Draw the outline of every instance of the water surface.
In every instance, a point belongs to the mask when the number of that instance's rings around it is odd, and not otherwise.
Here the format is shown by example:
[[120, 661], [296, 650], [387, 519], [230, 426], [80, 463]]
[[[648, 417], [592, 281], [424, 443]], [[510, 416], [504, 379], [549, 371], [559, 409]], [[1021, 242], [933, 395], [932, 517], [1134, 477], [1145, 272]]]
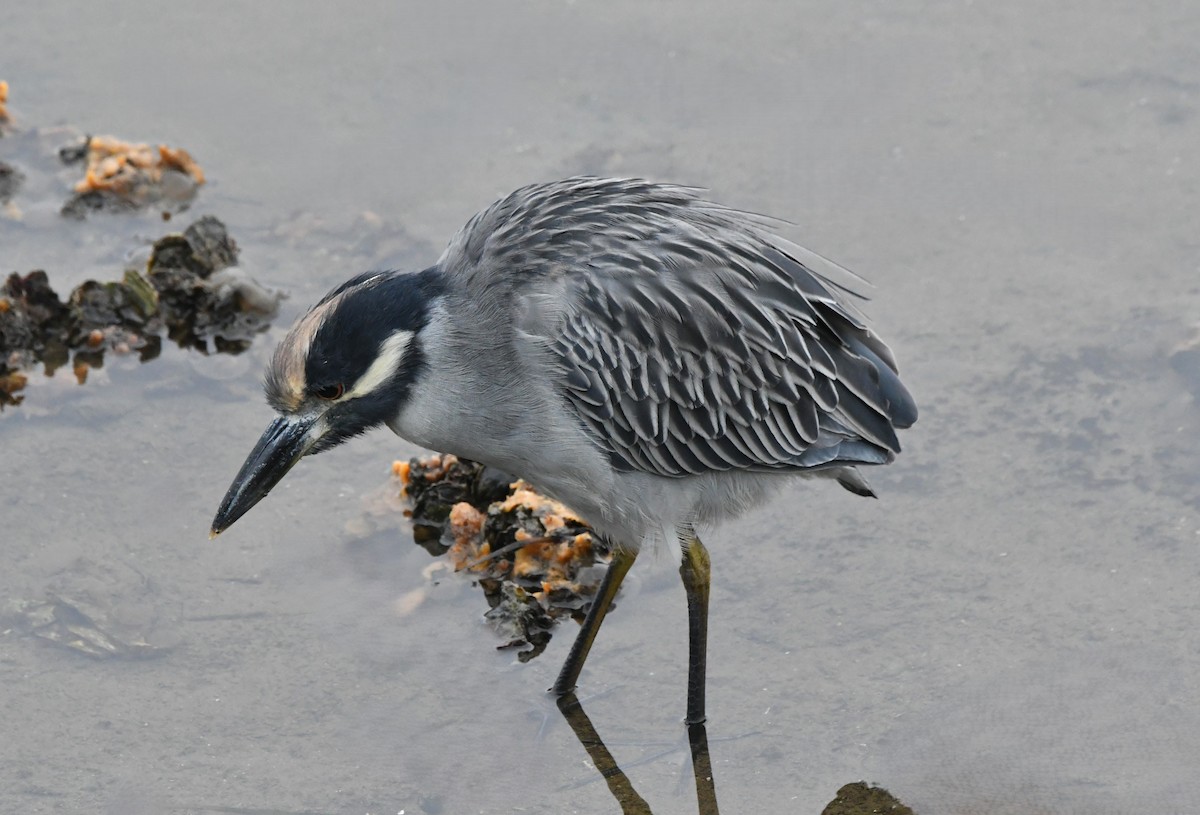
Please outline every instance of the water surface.
[[[189, 11], [149, 3], [5, 5], [0, 20], [11, 107], [21, 127], [62, 125], [189, 148], [211, 178], [190, 214], [218, 214], [241, 245], [243, 265], [263, 283], [289, 291], [278, 327], [238, 358], [169, 351], [152, 365], [113, 359], [82, 388], [67, 373], [31, 384], [25, 405], [0, 413], [0, 598], [41, 598], [47, 591], [90, 596], [123, 628], [169, 650], [161, 659], [96, 661], [10, 632], [0, 637], [0, 811], [475, 813], [616, 811], [585, 754], [546, 696], [570, 636], [527, 665], [496, 649], [477, 590], [456, 578], [428, 584], [429, 555], [408, 543], [402, 522], [373, 519], [368, 509], [393, 460], [417, 451], [384, 432], [306, 462], [232, 531], [209, 543], [206, 527], [227, 484], [270, 416], [258, 393], [261, 368], [282, 328], [325, 289], [366, 267], [422, 267], [472, 212], [519, 184], [579, 172], [640, 175], [710, 187], [717, 200], [794, 221], [793, 238], [865, 275], [876, 285], [868, 311], [896, 351], [923, 413], [895, 467], [869, 474], [882, 500], [866, 501], [824, 484], [796, 484], [754, 517], [707, 535], [714, 563], [708, 706], [716, 789], [726, 812], [817, 813], [844, 782], [864, 778], [887, 787], [921, 813], [1190, 812], [1200, 751], [1200, 415], [1197, 384], [1173, 370], [1168, 356], [1200, 323], [1199, 15], [1177, 3], [751, 3], [362, 3], [345, 12], [323, 3], [210, 3]], [[672, 553], [640, 559], [582, 674], [581, 697], [593, 722], [655, 813], [695, 812], [682, 725], [687, 616]], [[0, 217], [3, 272], [45, 268], [61, 292], [89, 277], [114, 278], [128, 253], [166, 228], [153, 214], [65, 223], [55, 215], [58, 191], [27, 189], [19, 221]], [[35, 161], [33, 147], [4, 139], [0, 159]], [[400, 616], [395, 600], [424, 588], [425, 601]]]

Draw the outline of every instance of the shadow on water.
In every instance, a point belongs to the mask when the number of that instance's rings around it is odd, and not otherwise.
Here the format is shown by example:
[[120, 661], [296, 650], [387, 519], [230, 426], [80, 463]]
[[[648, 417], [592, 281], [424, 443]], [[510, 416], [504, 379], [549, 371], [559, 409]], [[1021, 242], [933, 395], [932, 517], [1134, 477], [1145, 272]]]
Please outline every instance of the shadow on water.
[[[559, 709], [590, 758], [625, 815], [649, 815], [652, 811], [649, 805], [637, 792], [606, 746], [574, 693], [569, 693], [557, 699]], [[699, 815], [718, 815], [719, 811], [705, 725], [701, 724], [688, 725], [687, 731], [696, 789]]]
[[[559, 709], [616, 801], [624, 815], [650, 815], [653, 811], [647, 801], [640, 795], [607, 747], [584, 710], [576, 695], [572, 691], [556, 700]], [[823, 809], [820, 815], [867, 815], [888, 811], [894, 815], [914, 815], [913, 810], [898, 800], [885, 789], [859, 781], [846, 784], [839, 789], [832, 800]], [[703, 723], [687, 725], [687, 737], [696, 792], [697, 815], [720, 815], [706, 727]]]

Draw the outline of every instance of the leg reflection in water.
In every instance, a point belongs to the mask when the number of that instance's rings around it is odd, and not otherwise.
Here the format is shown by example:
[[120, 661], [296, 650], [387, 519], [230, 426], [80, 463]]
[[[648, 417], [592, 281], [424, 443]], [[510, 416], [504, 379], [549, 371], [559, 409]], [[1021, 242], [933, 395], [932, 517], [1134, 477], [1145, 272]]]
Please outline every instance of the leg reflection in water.
[[[574, 693], [570, 692], [558, 698], [557, 703], [560, 710], [621, 808], [623, 815], [653, 815], [649, 805], [636, 791], [599, 736]], [[687, 726], [698, 804], [698, 815], [719, 815], [706, 731], [703, 722]]]

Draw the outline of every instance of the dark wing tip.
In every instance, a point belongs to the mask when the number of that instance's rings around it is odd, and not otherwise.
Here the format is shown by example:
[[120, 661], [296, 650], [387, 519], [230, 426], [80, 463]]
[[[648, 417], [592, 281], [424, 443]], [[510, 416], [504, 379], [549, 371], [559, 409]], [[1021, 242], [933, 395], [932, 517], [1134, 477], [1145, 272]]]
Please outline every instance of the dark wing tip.
[[869, 484], [856, 469], [851, 468], [847, 468], [838, 474], [837, 480], [840, 485], [847, 490], [859, 496], [873, 498], [878, 498], [877, 494]]

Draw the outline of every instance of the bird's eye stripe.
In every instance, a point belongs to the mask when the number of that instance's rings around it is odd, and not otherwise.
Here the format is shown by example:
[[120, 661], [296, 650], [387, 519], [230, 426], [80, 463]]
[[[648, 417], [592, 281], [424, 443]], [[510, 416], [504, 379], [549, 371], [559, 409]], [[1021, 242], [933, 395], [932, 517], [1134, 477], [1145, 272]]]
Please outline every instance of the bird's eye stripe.
[[360, 377], [348, 391], [348, 397], [353, 398], [372, 392], [395, 374], [401, 363], [414, 334], [407, 330], [400, 330], [395, 332], [382, 343], [377, 356], [365, 373]]

